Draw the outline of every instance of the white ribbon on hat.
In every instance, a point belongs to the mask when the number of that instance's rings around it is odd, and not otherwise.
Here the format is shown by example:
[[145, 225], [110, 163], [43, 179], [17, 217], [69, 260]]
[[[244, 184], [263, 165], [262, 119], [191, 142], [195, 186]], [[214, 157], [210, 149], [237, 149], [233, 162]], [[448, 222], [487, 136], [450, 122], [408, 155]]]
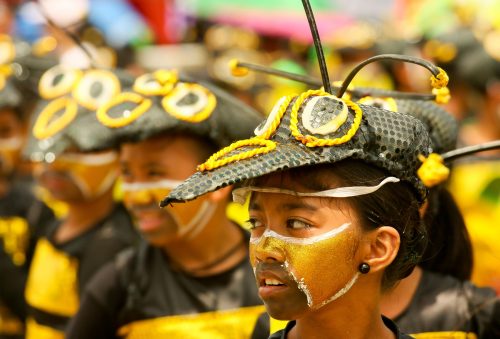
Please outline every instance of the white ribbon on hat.
[[372, 193], [378, 190], [384, 185], [388, 183], [395, 183], [400, 181], [400, 179], [391, 176], [386, 178], [376, 186], [360, 186], [342, 187], [316, 192], [298, 192], [291, 190], [273, 187], [265, 187], [249, 186], [235, 189], [232, 194], [234, 202], [244, 204], [249, 194], [253, 192], [273, 193], [307, 197], [321, 197], [342, 198], [358, 196]]

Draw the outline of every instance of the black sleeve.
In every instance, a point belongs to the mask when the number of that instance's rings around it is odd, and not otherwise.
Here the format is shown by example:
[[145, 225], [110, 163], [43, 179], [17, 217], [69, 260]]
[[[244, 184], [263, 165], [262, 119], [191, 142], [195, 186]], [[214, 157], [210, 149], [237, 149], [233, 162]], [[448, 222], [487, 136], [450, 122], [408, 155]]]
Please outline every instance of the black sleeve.
[[270, 318], [268, 314], [266, 313], [262, 313], [258, 318], [257, 320], [251, 336], [251, 339], [265, 339], [269, 338], [270, 334]]
[[78, 312], [71, 320], [67, 328], [66, 335], [66, 339], [86, 339], [90, 338], [97, 339], [103, 339], [116, 338], [117, 324], [117, 320], [119, 312], [126, 294], [125, 289], [119, 282], [117, 269], [114, 261], [112, 261], [96, 273], [85, 290]]
[[496, 295], [495, 291], [490, 288], [479, 288], [468, 282], [465, 286], [465, 291], [467, 295], [469, 303], [470, 312], [474, 320], [475, 331], [478, 335], [479, 338], [500, 338], [500, 297]]
[[[27, 266], [16, 266], [7, 254], [3, 251], [2, 244], [0, 244], [0, 299], [8, 308], [14, 314], [21, 319], [25, 319], [26, 315], [26, 303], [24, 299], [24, 289], [27, 277]], [[2, 241], [1, 237], [0, 241]]]

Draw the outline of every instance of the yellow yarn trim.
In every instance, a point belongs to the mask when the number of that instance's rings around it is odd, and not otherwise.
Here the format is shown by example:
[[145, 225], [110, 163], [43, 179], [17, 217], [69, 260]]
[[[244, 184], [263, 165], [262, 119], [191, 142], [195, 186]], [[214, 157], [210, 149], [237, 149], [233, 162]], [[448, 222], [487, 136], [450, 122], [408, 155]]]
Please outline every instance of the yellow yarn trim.
[[282, 118], [291, 102], [296, 96], [294, 95], [289, 95], [291, 96], [286, 96], [280, 108], [272, 122], [268, 128], [263, 134], [259, 135], [260, 138], [265, 139], [269, 139], [271, 136], [276, 130], [280, 123]]
[[[175, 85], [178, 81], [178, 74], [176, 70], [159, 70], [152, 73], [149, 73], [142, 75], [136, 79], [133, 86], [133, 90], [138, 93], [149, 96], [162, 96], [166, 95], [171, 92]], [[152, 79], [160, 86], [154, 86], [150, 83]]]
[[[44, 139], [54, 135], [63, 129], [76, 118], [78, 109], [77, 103], [71, 98], [65, 97], [61, 97], [50, 102], [39, 115], [33, 127], [33, 135], [38, 139]], [[55, 120], [51, 121], [54, 115], [62, 109], [65, 109], [63, 114]]]
[[[133, 122], [143, 114], [151, 107], [152, 103], [150, 99], [145, 98], [138, 94], [131, 92], [122, 92], [106, 103], [99, 107], [96, 113], [97, 119], [104, 125], [111, 128], [118, 128], [126, 126]], [[139, 105], [131, 111], [125, 116], [126, 111], [122, 112], [122, 116], [115, 118], [108, 116], [108, 109], [128, 101]]]
[[[268, 153], [276, 148], [276, 143], [271, 140], [267, 140], [260, 137], [254, 137], [254, 138], [237, 141], [212, 155], [206, 162], [198, 166], [196, 170], [202, 171], [206, 171], [214, 169], [236, 161], [242, 160], [253, 157], [253, 156]], [[255, 146], [257, 145], [264, 146], [247, 151], [222, 159], [221, 158], [229, 153], [234, 150], [241, 147], [248, 146]]]
[[419, 155], [419, 160], [423, 163], [417, 171], [417, 176], [421, 179], [425, 186], [429, 188], [434, 186], [445, 181], [449, 177], [450, 171], [444, 164], [441, 156], [435, 153], [431, 153], [427, 158], [423, 155]]
[[[43, 74], [39, 82], [39, 93], [42, 98], [47, 99], [53, 99], [71, 92], [75, 85], [76, 85], [83, 75], [83, 71], [76, 69], [63, 69], [62, 66], [54, 66]], [[63, 78], [56, 86], [52, 82], [55, 76], [53, 74], [55, 71], [57, 76], [57, 71], [60, 71], [60, 74], [62, 74]]]
[[451, 98], [450, 92], [447, 86], [439, 89], [435, 88], [432, 89], [432, 93], [436, 96], [435, 101], [436, 103], [440, 104], [444, 104], [448, 103]]
[[339, 145], [347, 142], [352, 139], [352, 138], [357, 131], [361, 123], [362, 111], [358, 105], [349, 100], [343, 99], [344, 103], [355, 112], [354, 120], [350, 128], [344, 136], [333, 139], [323, 139], [315, 137], [311, 135], [304, 135], [299, 131], [298, 124], [298, 112], [304, 100], [313, 95], [326, 96], [331, 95], [321, 90], [309, 90], [309, 91], [302, 93], [297, 99], [292, 107], [290, 123], [290, 128], [293, 136], [308, 147], [318, 147]]
[[[179, 83], [169, 94], [162, 99], [161, 104], [165, 111], [169, 114], [180, 120], [196, 123], [206, 120], [212, 113], [216, 106], [217, 102], [215, 95], [205, 87], [195, 83]], [[207, 103], [201, 110], [192, 115], [186, 114], [189, 112], [183, 111], [182, 106], [178, 106], [177, 104], [183, 96], [190, 91], [197, 92], [202, 92], [202, 94], [206, 95]]]
[[[92, 111], [96, 110], [101, 105], [105, 102], [114, 97], [120, 92], [121, 86], [117, 76], [106, 70], [93, 69], [86, 72], [84, 76], [80, 80], [72, 92], [73, 97], [75, 98], [80, 105]], [[107, 96], [95, 98], [90, 95], [90, 86], [85, 86], [89, 78], [92, 82], [93, 78], [97, 80], [101, 80], [103, 87], [107, 89], [110, 88]]]
[[244, 67], [238, 65], [239, 61], [238, 59], [233, 59], [229, 61], [229, 67], [232, 75], [238, 77], [246, 76], [249, 72], [248, 68]]
[[431, 76], [431, 78], [430, 79], [432, 88], [436, 88], [439, 89], [447, 86], [448, 82], [449, 82], [449, 78], [447, 74], [443, 69], [438, 67], [439, 71], [438, 75], [436, 76]]

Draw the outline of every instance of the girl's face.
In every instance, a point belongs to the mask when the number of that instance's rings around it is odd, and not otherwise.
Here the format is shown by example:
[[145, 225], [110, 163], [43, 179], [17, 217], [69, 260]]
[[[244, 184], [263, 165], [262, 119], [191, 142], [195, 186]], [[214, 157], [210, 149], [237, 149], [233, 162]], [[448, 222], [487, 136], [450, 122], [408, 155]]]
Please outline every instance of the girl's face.
[[202, 197], [184, 204], [178, 204], [174, 207], [168, 206], [162, 209], [158, 206], [159, 202], [172, 189], [196, 171], [196, 167], [200, 160], [196, 150], [199, 145], [187, 136], [162, 136], [135, 143], [127, 143], [122, 145], [120, 153], [121, 171], [124, 184], [124, 202], [136, 220], [139, 230], [150, 243], [156, 246], [166, 246], [173, 241], [183, 238], [193, 237], [200, 233], [212, 218], [216, 206], [206, 197]]
[[[355, 258], [361, 233], [354, 212], [344, 204], [336, 203], [321, 198], [307, 197], [299, 197], [288, 194], [253, 192], [249, 210], [251, 227], [250, 256], [251, 263], [254, 268], [260, 296], [263, 300], [270, 315], [278, 319], [297, 319], [308, 311], [317, 309], [339, 298], [351, 288], [358, 276], [357, 267], [360, 261]], [[273, 176], [264, 184], [268, 187], [278, 187], [303, 192], [311, 191], [292, 183], [280, 180], [281, 176]]]

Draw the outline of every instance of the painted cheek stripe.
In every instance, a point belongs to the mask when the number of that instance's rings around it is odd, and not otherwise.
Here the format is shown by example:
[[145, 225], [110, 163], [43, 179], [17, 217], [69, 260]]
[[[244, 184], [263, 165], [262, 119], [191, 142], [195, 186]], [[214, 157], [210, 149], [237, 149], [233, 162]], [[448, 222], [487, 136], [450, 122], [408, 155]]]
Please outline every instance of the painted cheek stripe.
[[307, 238], [300, 238], [284, 236], [277, 233], [271, 230], [267, 230], [259, 237], [250, 237], [250, 243], [255, 244], [259, 243], [263, 238], [274, 238], [281, 241], [285, 242], [289, 244], [308, 245], [316, 243], [334, 237], [348, 228], [352, 223], [345, 223], [339, 227], [320, 235], [314, 236]]

